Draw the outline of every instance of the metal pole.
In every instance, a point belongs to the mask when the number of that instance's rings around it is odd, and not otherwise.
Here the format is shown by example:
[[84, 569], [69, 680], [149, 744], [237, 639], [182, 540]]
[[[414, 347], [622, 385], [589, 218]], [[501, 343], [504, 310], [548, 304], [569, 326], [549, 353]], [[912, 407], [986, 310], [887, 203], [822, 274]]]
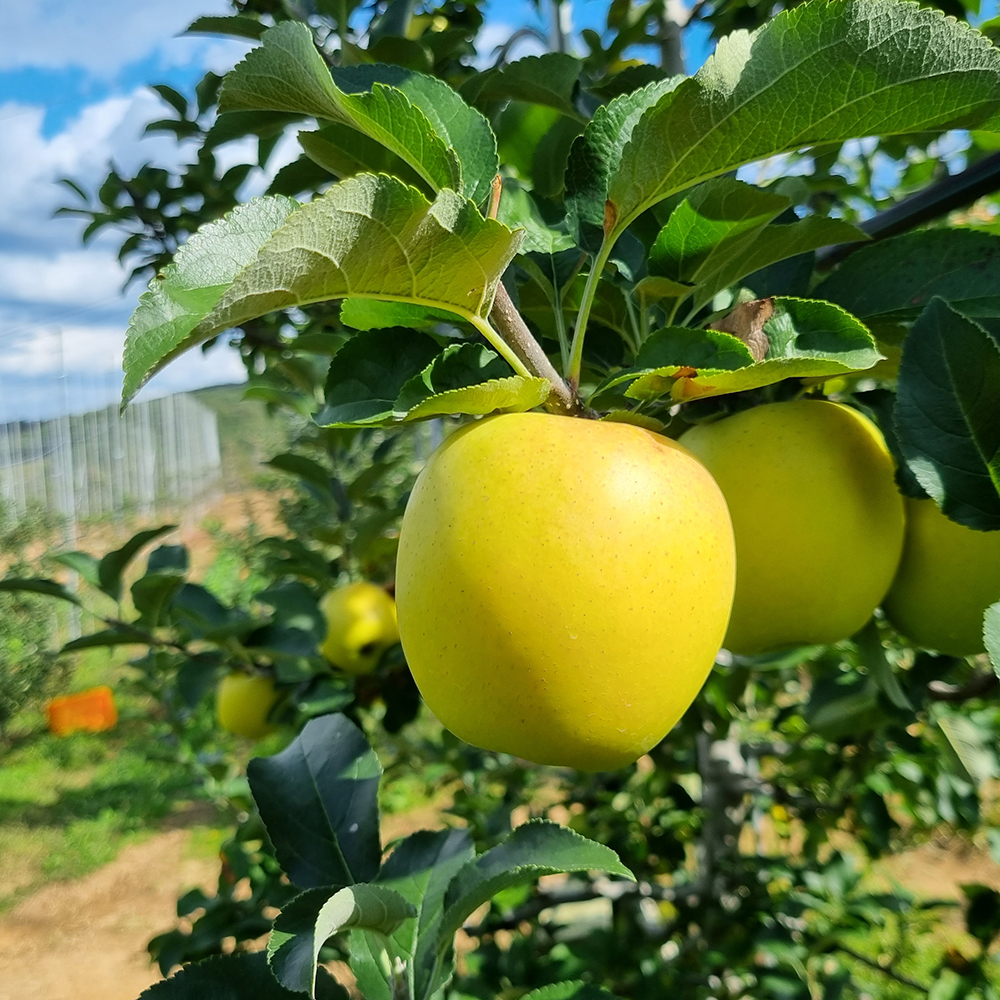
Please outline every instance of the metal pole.
[[[75, 549], [77, 541], [77, 520], [72, 439], [69, 412], [70, 404], [67, 373], [65, 368], [62, 327], [55, 330], [58, 365], [62, 387], [62, 414], [60, 422], [63, 498], [63, 543], [67, 549]], [[81, 633], [80, 609], [74, 604], [70, 609], [69, 624], [70, 639], [78, 638]], [[72, 591], [77, 591], [79, 587], [78, 575], [70, 570], [67, 577], [67, 587]]]

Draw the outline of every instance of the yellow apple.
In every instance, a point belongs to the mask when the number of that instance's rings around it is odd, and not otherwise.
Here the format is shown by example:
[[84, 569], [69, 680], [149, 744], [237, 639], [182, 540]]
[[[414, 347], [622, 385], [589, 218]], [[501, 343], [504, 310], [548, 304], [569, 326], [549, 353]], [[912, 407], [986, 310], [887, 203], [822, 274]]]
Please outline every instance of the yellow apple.
[[1000, 531], [987, 532], [977, 531], [952, 521], [941, 512], [933, 500], [907, 500], [907, 528], [902, 560], [895, 580], [883, 604], [886, 615], [899, 632], [916, 645], [955, 656], [973, 655], [984, 652], [983, 619], [985, 609], [1000, 599]]
[[216, 715], [220, 727], [236, 735], [256, 740], [275, 731], [279, 728], [268, 720], [269, 713], [281, 697], [271, 677], [233, 672], [224, 677], [218, 686], [216, 700]]
[[724, 634], [735, 584], [732, 529], [721, 492], [705, 469], [678, 443], [634, 425], [525, 413], [492, 417], [461, 428], [434, 453], [414, 487], [403, 519], [397, 565], [397, 598], [402, 646], [424, 700], [447, 728], [469, 743], [542, 763], [605, 771], [634, 761], [670, 731], [705, 682]]
[[322, 654], [332, 664], [348, 673], [359, 675], [371, 673], [377, 665], [383, 651], [399, 640], [395, 602], [383, 588], [369, 582], [361, 581], [338, 588], [327, 593], [319, 603], [327, 624], [327, 634], [320, 648]]
[[894, 481], [892, 460], [878, 429], [861, 413], [842, 405], [818, 399], [762, 405], [687, 431], [680, 439], [714, 475], [729, 505], [736, 539], [737, 579], [733, 611], [724, 645], [733, 652], [750, 656], [794, 645], [829, 643], [846, 638], [863, 627], [888, 590], [900, 560], [904, 531], [904, 507]]

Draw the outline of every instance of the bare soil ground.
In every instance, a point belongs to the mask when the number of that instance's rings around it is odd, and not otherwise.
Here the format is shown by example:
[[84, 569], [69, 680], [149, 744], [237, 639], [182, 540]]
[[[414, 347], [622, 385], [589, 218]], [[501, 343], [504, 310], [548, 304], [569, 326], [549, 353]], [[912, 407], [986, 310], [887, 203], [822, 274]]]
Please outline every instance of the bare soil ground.
[[[192, 854], [190, 830], [176, 829], [154, 835], [141, 843], [126, 847], [115, 861], [83, 878], [46, 886], [0, 917], [0, 1000], [135, 1000], [141, 992], [161, 977], [150, 964], [144, 945], [154, 935], [174, 925], [177, 896], [197, 885], [210, 892], [218, 876], [218, 859]], [[430, 806], [383, 818], [383, 836], [387, 843], [417, 830], [442, 826], [440, 809]]]
[[[48, 885], [0, 918], [0, 1000], [133, 1000], [160, 977], [144, 952], [147, 939], [173, 925], [176, 897], [196, 885], [210, 891], [218, 874], [217, 859], [191, 854], [191, 830], [177, 829], [157, 834], [140, 844], [127, 847], [114, 862], [82, 879]], [[958, 899], [960, 883], [980, 882], [1000, 888], [1000, 868], [982, 850], [954, 844], [931, 843], [887, 861], [882, 870], [889, 878], [925, 898]], [[431, 806], [384, 819], [386, 842], [419, 829], [441, 826], [441, 811]]]
[[157, 834], [144, 842], [126, 847], [115, 861], [81, 879], [47, 885], [0, 918], [0, 1000], [133, 1000], [160, 976], [150, 964], [144, 945], [151, 936], [170, 927], [174, 919], [176, 899], [184, 891], [198, 885], [209, 891], [218, 875], [217, 859], [192, 856], [189, 847], [192, 831], [180, 829]]

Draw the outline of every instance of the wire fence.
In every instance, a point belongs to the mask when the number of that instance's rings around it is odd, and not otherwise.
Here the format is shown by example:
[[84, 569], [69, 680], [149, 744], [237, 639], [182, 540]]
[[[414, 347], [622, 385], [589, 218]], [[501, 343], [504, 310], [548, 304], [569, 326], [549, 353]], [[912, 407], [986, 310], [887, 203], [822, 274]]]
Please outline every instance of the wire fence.
[[203, 498], [215, 489], [221, 476], [221, 456], [216, 414], [188, 394], [177, 394], [134, 404], [120, 417], [114, 404], [74, 415], [69, 413], [47, 420], [23, 420], [0, 423], [0, 497], [16, 515], [38, 505], [62, 516], [68, 524], [114, 515], [152, 516], [161, 510], [182, 507]]

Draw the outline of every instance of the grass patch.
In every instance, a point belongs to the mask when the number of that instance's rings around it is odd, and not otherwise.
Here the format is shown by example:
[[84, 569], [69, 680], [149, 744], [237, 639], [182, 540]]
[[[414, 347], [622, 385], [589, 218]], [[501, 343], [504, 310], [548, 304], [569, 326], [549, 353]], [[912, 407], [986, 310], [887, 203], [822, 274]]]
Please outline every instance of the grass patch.
[[[46, 882], [79, 877], [113, 860], [124, 846], [173, 821], [184, 821], [180, 810], [201, 798], [201, 782], [179, 761], [151, 716], [152, 706], [140, 697], [123, 693], [119, 683], [130, 670], [123, 655], [109, 657], [105, 651], [95, 650], [82, 657], [67, 690], [75, 690], [110, 682], [116, 690], [120, 715], [119, 726], [111, 732], [57, 737], [45, 731], [42, 712], [23, 713], [16, 721], [9, 744], [3, 749], [0, 770], [0, 855], [4, 862], [0, 875], [0, 912]], [[230, 820], [219, 815], [219, 826], [228, 826]], [[207, 813], [201, 809], [198, 818], [204, 822]], [[217, 836], [211, 829], [205, 837]]]

